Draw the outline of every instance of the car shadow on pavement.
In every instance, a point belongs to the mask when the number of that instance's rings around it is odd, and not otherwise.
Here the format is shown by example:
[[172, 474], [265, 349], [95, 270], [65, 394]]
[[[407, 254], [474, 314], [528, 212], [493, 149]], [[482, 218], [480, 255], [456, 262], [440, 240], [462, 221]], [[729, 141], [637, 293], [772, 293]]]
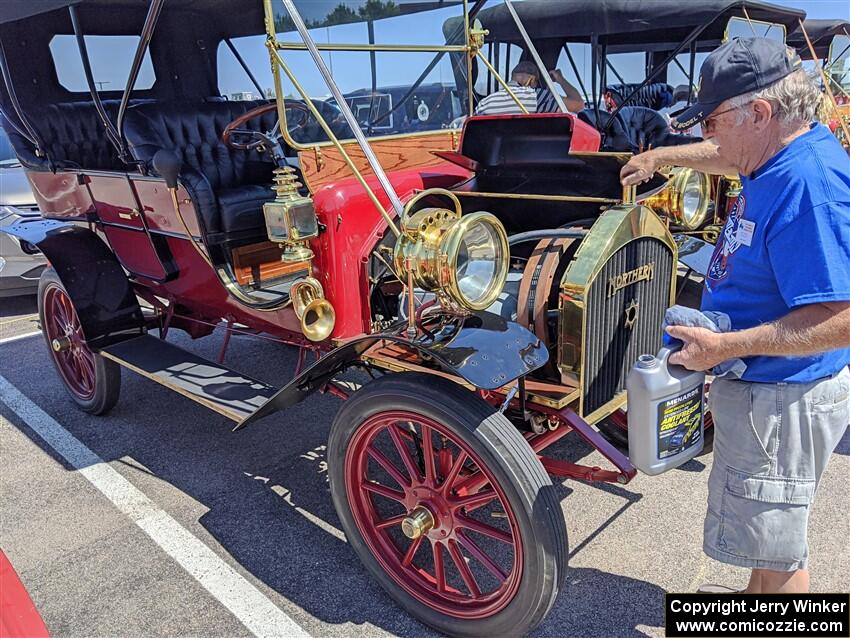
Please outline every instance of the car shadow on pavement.
[[[219, 553], [231, 556], [241, 567], [286, 600], [274, 600], [298, 622], [314, 632], [319, 629], [312, 618], [331, 625], [371, 624], [395, 635], [436, 635], [401, 610], [369, 575], [346, 542], [330, 497], [324, 453], [329, 427], [340, 401], [333, 397], [316, 395], [281, 414], [272, 415], [237, 433], [230, 433], [232, 423], [134, 374], [123, 371], [121, 400], [107, 417], [89, 417], [73, 410], [41, 344], [37, 352], [32, 352], [28, 368], [10, 375], [10, 380], [97, 455], [110, 463], [155, 501], [174, 487], [187, 497], [167, 508], [177, 521]], [[534, 635], [629, 635], [637, 625], [661, 625], [660, 587], [593, 569], [570, 569], [553, 611]], [[227, 359], [234, 369], [262, 369], [258, 377], [272, 383], [285, 383], [293, 369], [297, 351], [239, 339], [240, 344]], [[0, 412], [42, 449], [68, 469], [73, 469], [12, 413], [0, 405]], [[182, 338], [177, 343], [212, 359], [220, 344], [215, 339], [194, 343]], [[599, 486], [626, 498], [625, 508], [641, 497], [615, 484]], [[555, 483], [560, 500], [570, 497], [571, 488]], [[25, 346], [6, 343], [9, 355]], [[198, 518], [196, 506], [200, 504], [208, 510]], [[579, 457], [589, 451], [579, 448], [573, 450]]]
[[590, 568], [571, 569], [567, 571], [558, 599], [542, 626], [531, 634], [537, 638], [548, 636], [646, 636], [646, 632], [638, 627], [664, 627], [664, 589], [651, 583]]
[[541, 627], [530, 635], [539, 638], [550, 636], [647, 636], [640, 627], [662, 627], [664, 623], [664, 589], [651, 583], [590, 568], [570, 568], [568, 572], [555, 605]]

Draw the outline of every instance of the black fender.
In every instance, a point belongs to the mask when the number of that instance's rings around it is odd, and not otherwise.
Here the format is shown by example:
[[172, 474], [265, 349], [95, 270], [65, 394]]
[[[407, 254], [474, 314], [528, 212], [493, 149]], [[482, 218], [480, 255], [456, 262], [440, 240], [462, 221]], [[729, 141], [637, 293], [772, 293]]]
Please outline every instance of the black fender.
[[261, 418], [294, 405], [325, 385], [335, 376], [357, 362], [368, 349], [382, 341], [399, 344], [419, 354], [423, 359], [435, 363], [441, 370], [457, 375], [476, 388], [493, 391], [546, 364], [549, 358], [548, 350], [537, 337], [525, 327], [488, 312], [481, 312], [443, 323], [438, 330], [413, 340], [407, 339], [403, 326], [398, 330], [356, 338], [331, 351], [281, 389], [256, 411], [237, 424], [233, 431], [241, 429]]
[[7, 227], [4, 232], [35, 245], [41, 250], [57, 273], [71, 300], [79, 318], [87, 345], [94, 351], [111, 344], [141, 335], [145, 332], [142, 312], [128, 278], [113, 252], [97, 235], [86, 227], [54, 220], [43, 220], [35, 222], [21, 222]]

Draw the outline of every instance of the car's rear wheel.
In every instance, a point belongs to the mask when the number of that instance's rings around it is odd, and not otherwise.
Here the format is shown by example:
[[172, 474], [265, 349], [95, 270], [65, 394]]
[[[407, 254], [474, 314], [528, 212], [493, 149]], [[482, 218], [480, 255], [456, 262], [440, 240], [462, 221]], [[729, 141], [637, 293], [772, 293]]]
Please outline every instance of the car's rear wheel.
[[86, 343], [79, 318], [71, 300], [54, 268], [47, 268], [41, 275], [38, 292], [38, 303], [41, 326], [54, 364], [68, 393], [83, 411], [96, 415], [105, 414], [116, 404], [120, 391], [120, 366], [91, 351]]
[[567, 540], [564, 519], [551, 482], [536, 455], [510, 422], [475, 395], [448, 380], [425, 374], [391, 374], [370, 383], [343, 405], [332, 426], [328, 448], [330, 483], [334, 503], [352, 548], [390, 596], [417, 619], [445, 633], [460, 636], [499, 636], [524, 634], [540, 623], [554, 602], [567, 565]]

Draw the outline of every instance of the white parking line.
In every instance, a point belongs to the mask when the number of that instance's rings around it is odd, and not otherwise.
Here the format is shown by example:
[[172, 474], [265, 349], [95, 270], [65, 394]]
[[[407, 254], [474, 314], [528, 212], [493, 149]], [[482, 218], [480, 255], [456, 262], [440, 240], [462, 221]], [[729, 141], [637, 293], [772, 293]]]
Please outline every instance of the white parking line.
[[16, 341], [42, 334], [40, 330], [4, 338], [0, 339], [0, 344]]
[[130, 518], [158, 545], [191, 575], [250, 631], [257, 637], [282, 637], [305, 638], [310, 636], [290, 617], [210, 549], [70, 433], [0, 375], [0, 400], [107, 498], [118, 509]]

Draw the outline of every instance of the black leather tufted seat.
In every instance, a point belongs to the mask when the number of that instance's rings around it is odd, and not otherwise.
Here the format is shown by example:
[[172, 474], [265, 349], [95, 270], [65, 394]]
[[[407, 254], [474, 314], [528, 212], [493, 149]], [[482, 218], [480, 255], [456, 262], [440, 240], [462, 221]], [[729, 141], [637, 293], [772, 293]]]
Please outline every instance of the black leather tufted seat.
[[607, 130], [603, 138], [602, 151], [622, 151], [636, 153], [657, 147], [687, 144], [701, 141], [702, 138], [676, 134], [670, 131], [669, 123], [658, 111], [644, 107], [629, 106], [621, 108], [615, 115], [600, 110], [599, 122], [596, 121], [594, 109], [585, 109], [577, 114], [580, 119], [602, 131]]
[[620, 109], [620, 115], [623, 121], [632, 146], [635, 152], [645, 151], [650, 148], [687, 144], [701, 141], [702, 138], [676, 134], [671, 131], [669, 123], [663, 115], [650, 108], [638, 106], [627, 106]]
[[614, 117], [609, 113], [600, 109], [598, 121], [595, 109], [584, 109], [577, 114], [577, 118], [594, 127], [603, 134], [601, 146], [600, 150], [608, 152], [621, 151], [632, 151], [632, 146], [623, 121], [619, 116]]
[[[104, 127], [92, 101], [58, 103], [27, 110], [27, 118], [39, 134], [49, 158], [58, 169], [83, 169], [113, 171], [124, 171], [128, 168], [119, 158], [115, 149], [104, 134]], [[26, 167], [38, 170], [50, 170], [48, 160], [37, 156], [33, 145], [4, 120], [3, 125], [21, 161]], [[119, 107], [119, 100], [106, 100], [103, 104], [108, 116], [115, 123]]]
[[[225, 127], [238, 116], [266, 102], [226, 102], [145, 104], [128, 111], [125, 121], [125, 134], [134, 158], [145, 162], [150, 170], [152, 157], [160, 148], [175, 152], [183, 163], [180, 176], [200, 213], [208, 242], [219, 243], [235, 236], [258, 232], [264, 228], [262, 204], [273, 199], [271, 184], [273, 164], [258, 153], [232, 150], [220, 141]], [[277, 118], [275, 110], [248, 123], [245, 128], [267, 131], [273, 127]]]
[[[628, 106], [640, 106], [655, 109], [661, 109], [670, 106], [673, 102], [674, 89], [671, 85], [664, 83], [650, 83], [637, 92], [629, 101]], [[621, 106], [625, 97], [640, 85], [633, 83], [629, 84], [614, 84], [606, 86], [606, 95], [613, 101], [616, 106]]]

